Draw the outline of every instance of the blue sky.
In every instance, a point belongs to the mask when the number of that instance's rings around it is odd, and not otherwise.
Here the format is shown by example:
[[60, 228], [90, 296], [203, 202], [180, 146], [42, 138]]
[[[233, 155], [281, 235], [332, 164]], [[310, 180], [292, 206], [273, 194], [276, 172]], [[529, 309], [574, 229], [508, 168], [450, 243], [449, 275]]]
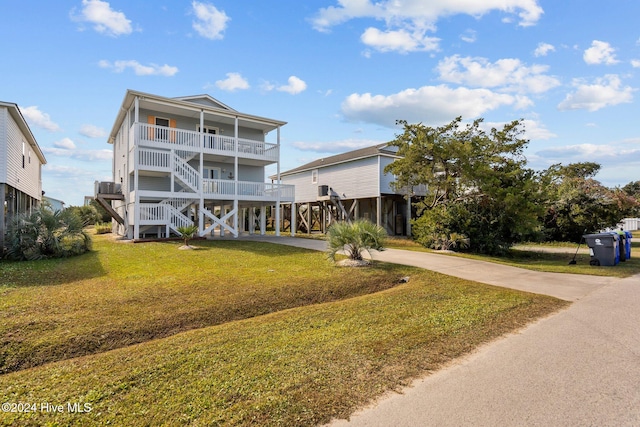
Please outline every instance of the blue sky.
[[401, 129], [394, 124], [397, 119], [437, 126], [461, 116], [466, 122], [482, 116], [490, 127], [523, 118], [529, 144], [526, 154], [531, 168], [543, 169], [554, 163], [597, 161], [603, 166], [597, 178], [610, 187], [640, 179], [640, 139], [638, 102], [640, 83], [640, 3], [636, 0], [599, 1], [591, 0], [381, 0], [177, 1], [101, 0], [20, 1], [0, 0], [1, 101], [18, 103], [49, 163], [43, 168], [43, 188], [49, 196], [66, 201], [67, 205], [81, 205], [84, 195], [93, 195], [93, 181], [111, 179], [111, 147], [106, 141], [127, 88], [172, 97], [207, 93], [238, 111], [289, 122], [281, 131], [281, 169], [288, 170], [314, 159], [394, 139]]

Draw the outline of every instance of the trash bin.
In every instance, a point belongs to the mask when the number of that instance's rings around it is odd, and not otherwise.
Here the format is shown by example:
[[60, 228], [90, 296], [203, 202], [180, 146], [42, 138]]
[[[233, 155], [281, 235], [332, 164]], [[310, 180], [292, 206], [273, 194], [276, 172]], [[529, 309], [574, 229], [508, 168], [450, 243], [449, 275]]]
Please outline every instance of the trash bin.
[[619, 237], [617, 233], [602, 233], [598, 234], [583, 235], [583, 236], [590, 250], [590, 257], [591, 255], [590, 265], [599, 266], [616, 266], [619, 262]]
[[629, 231], [624, 231], [626, 235], [626, 239], [625, 244], [626, 248], [626, 258], [629, 259], [631, 258], [631, 245], [632, 233]]
[[619, 252], [619, 261], [621, 262], [625, 262], [627, 258], [626, 243], [627, 238], [626, 237], [626, 233], [621, 229], [610, 233], [615, 234], [617, 234], [619, 238], [618, 248]]

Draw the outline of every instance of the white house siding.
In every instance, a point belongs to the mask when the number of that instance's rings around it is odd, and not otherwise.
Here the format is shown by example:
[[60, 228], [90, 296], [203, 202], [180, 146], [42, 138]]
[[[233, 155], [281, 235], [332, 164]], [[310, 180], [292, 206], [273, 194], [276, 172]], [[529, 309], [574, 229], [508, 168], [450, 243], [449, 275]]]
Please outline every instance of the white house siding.
[[380, 187], [380, 194], [394, 194], [397, 192], [393, 189], [391, 184], [395, 181], [395, 176], [391, 174], [385, 174], [384, 170], [387, 165], [391, 164], [395, 160], [392, 158], [379, 156], [379, 165]]
[[[2, 108], [3, 112], [5, 129], [4, 130], [6, 146], [6, 165], [3, 171], [2, 181], [33, 198], [37, 200], [41, 200], [42, 196], [40, 180], [41, 163], [28, 140], [19, 129], [18, 125], [9, 113], [7, 108]], [[23, 169], [23, 142], [24, 144], [24, 150], [25, 160]]]
[[[5, 183], [7, 180], [7, 157], [6, 148], [4, 144], [0, 143], [0, 183]], [[0, 107], [0, 141], [6, 141], [7, 126], [6, 125], [7, 119], [9, 115], [8, 108]]]
[[295, 185], [295, 193], [296, 203], [306, 203], [318, 201], [318, 187], [324, 185], [328, 186], [343, 199], [359, 199], [379, 196], [378, 179], [371, 179], [378, 176], [378, 162], [376, 156], [324, 167], [318, 169], [318, 183], [312, 183], [312, 171], [304, 171], [293, 175], [282, 177], [283, 184]]

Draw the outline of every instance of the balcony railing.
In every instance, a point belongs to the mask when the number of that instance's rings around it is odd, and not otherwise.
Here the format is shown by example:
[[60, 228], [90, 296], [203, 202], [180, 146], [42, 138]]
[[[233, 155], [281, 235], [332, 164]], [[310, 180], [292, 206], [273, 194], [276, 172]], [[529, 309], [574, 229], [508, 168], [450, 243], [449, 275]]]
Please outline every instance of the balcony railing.
[[234, 196], [237, 194], [241, 199], [249, 200], [256, 200], [275, 201], [278, 197], [278, 191], [280, 196], [281, 201], [294, 201], [294, 192], [295, 186], [291, 185], [280, 185], [268, 183], [243, 181], [237, 181], [214, 179], [205, 179], [203, 182], [203, 192], [205, 197]]
[[132, 128], [136, 145], [167, 148], [168, 143], [172, 146], [179, 146], [184, 149], [193, 151], [231, 156], [243, 157], [276, 162], [279, 157], [278, 145], [266, 142], [221, 135], [208, 134], [176, 128], [171, 128], [142, 123], [136, 123]]

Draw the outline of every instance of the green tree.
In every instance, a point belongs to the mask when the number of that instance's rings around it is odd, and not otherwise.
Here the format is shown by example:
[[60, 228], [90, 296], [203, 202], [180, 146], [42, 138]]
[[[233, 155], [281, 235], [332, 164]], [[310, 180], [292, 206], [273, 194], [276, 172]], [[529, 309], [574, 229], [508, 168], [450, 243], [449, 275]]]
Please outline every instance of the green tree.
[[104, 221], [103, 217], [94, 205], [90, 204], [91, 205], [77, 206], [70, 206], [65, 209], [71, 212], [80, 217], [85, 226], [89, 225], [93, 225], [97, 223], [103, 222], [110, 221], [110, 217], [105, 220]]
[[350, 223], [341, 221], [335, 223], [327, 230], [328, 242], [328, 255], [333, 261], [338, 252], [344, 250], [350, 259], [355, 260], [363, 260], [363, 252], [369, 252], [372, 250], [383, 250], [386, 237], [387, 237], [386, 231], [381, 227], [367, 220], [357, 220]]
[[629, 211], [629, 217], [640, 217], [640, 181], [635, 181], [627, 184], [621, 188], [624, 193], [629, 199], [629, 200], [632, 205]]
[[53, 211], [46, 206], [42, 206], [31, 213], [18, 215], [12, 218], [8, 228], [7, 249], [7, 257], [14, 260], [34, 260], [38, 259], [66, 257], [82, 254], [91, 249], [91, 237], [83, 230], [84, 222], [73, 210]]
[[401, 157], [385, 168], [385, 172], [394, 174], [396, 178], [394, 185], [397, 189], [409, 188], [419, 185], [425, 185], [427, 189], [426, 198], [417, 204], [418, 218], [414, 221], [413, 236], [423, 244], [432, 240], [430, 236], [434, 232], [448, 236], [454, 235], [469, 239], [470, 250], [486, 253], [502, 253], [514, 243], [535, 233], [539, 228], [538, 219], [542, 209], [538, 206], [539, 190], [534, 172], [526, 167], [526, 160], [523, 153], [528, 141], [520, 137], [524, 131], [522, 121], [514, 121], [505, 125], [502, 129], [493, 128], [487, 133], [481, 128], [482, 118], [463, 126], [459, 116], [447, 125], [436, 128], [399, 121], [404, 127], [404, 132], [389, 144], [396, 146]]
[[608, 227], [615, 227], [622, 218], [632, 214], [637, 207], [637, 200], [628, 194], [626, 190], [617, 188], [613, 189], [607, 188], [594, 178], [600, 170], [600, 165], [593, 162], [581, 162], [567, 165], [555, 164], [551, 166], [541, 174], [541, 183], [546, 192], [546, 211], [543, 219], [545, 236], [550, 240], [579, 242], [585, 232], [592, 233]]

